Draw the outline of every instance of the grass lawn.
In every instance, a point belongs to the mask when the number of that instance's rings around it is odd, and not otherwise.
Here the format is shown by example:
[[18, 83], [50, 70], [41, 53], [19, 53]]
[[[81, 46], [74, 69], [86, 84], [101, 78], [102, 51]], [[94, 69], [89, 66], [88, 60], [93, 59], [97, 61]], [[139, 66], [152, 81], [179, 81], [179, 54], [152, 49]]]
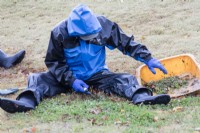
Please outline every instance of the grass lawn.
[[97, 132], [141, 132], [165, 132], [169, 133], [174, 132], [195, 132], [195, 130], [198, 130], [200, 121], [200, 115], [199, 111], [200, 107], [200, 97], [189, 97], [182, 99], [176, 100], [172, 100], [170, 104], [166, 106], [165, 105], [143, 106], [145, 105], [135, 106], [130, 102], [118, 97], [114, 96], [110, 96], [108, 97], [102, 94], [97, 94], [92, 97], [84, 95], [69, 94], [65, 95], [64, 94], [51, 99], [46, 99], [34, 110], [27, 113], [23, 113], [9, 114], [1, 112], [1, 119], [2, 119], [0, 131], [5, 132], [29, 132], [34, 132], [35, 130], [38, 132]]
[[[200, 46], [199, 42], [200, 38], [200, 5], [198, 0], [176, 0], [172, 1], [160, 0], [82, 0], [6, 0], [0, 0], [0, 48], [10, 55], [22, 49], [26, 49], [26, 58], [19, 64], [11, 69], [7, 69], [0, 68], [0, 89], [15, 87], [24, 88], [27, 83], [27, 76], [31, 73], [46, 71], [47, 69], [44, 63], [44, 59], [48, 44], [51, 29], [59, 22], [67, 17], [72, 8], [79, 3], [85, 3], [97, 14], [103, 15], [119, 24], [122, 29], [128, 34], [134, 34], [135, 40], [146, 45], [152, 53], [153, 57], [159, 59], [171, 56], [186, 53], [192, 53], [200, 63]], [[70, 94], [63, 94], [50, 99], [44, 99], [42, 103], [34, 110], [26, 113], [9, 114], [0, 109], [0, 133], [9, 132], [13, 133], [26, 132], [52, 133], [56, 132], [98, 132], [121, 132], [144, 132], [175, 133], [179, 132], [184, 133], [188, 133], [192, 132], [196, 133], [200, 132], [200, 97], [195, 97], [189, 96], [185, 98], [172, 100], [169, 105], [143, 106], [145, 105], [135, 106], [129, 101], [115, 96], [106, 96], [100, 93], [93, 96]], [[111, 71], [116, 72], [127, 72], [135, 75], [135, 70], [143, 63], [137, 62], [116, 50], [111, 51], [107, 50], [107, 64]], [[9, 98], [15, 98], [18, 94], [9, 96]]]

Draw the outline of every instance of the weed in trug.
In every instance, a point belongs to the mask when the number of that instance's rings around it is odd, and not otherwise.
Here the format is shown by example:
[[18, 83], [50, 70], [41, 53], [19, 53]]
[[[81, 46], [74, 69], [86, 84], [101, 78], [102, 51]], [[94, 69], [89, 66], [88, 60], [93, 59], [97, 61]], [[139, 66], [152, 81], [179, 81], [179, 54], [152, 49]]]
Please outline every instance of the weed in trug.
[[145, 87], [152, 89], [153, 92], [157, 94], [166, 94], [170, 92], [171, 91], [176, 90], [174, 89], [179, 89], [186, 86], [188, 83], [189, 82], [185, 79], [183, 79], [177, 76], [173, 76], [171, 77], [165, 78], [161, 80], [157, 81], [154, 81], [144, 84]]

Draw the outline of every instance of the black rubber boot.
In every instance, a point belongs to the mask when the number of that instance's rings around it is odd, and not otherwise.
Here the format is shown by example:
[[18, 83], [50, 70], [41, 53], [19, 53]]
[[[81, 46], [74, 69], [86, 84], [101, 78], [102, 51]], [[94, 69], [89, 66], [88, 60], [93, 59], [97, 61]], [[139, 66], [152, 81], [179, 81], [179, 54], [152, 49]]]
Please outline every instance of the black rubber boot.
[[25, 55], [25, 51], [23, 50], [22, 50], [15, 54], [11, 56], [9, 56], [6, 54], [0, 49], [0, 67], [2, 67], [6, 68], [6, 69], [11, 67], [21, 62], [23, 59]]
[[171, 99], [169, 95], [165, 94], [161, 94], [153, 96], [152, 96], [147, 92], [140, 92], [136, 93], [133, 97], [133, 100], [132, 98], [133, 103], [137, 105], [138, 104], [150, 105], [161, 104], [167, 104], [169, 103]]
[[25, 95], [21, 97], [20, 98], [19, 100], [15, 100], [7, 99], [4, 98], [0, 99], [0, 107], [5, 111], [9, 113], [24, 112], [31, 111], [29, 110], [35, 109], [36, 105], [36, 101], [34, 96], [32, 95], [34, 94], [27, 94], [29, 95]]

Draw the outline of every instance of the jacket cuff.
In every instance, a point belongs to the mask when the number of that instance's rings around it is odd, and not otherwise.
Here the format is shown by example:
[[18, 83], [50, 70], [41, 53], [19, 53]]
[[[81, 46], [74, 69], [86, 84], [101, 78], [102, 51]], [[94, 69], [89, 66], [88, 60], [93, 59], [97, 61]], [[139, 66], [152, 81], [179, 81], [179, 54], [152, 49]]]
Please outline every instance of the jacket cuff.
[[150, 55], [144, 59], [146, 61], [143, 63], [148, 64], [146, 63], [152, 59], [154, 58]]

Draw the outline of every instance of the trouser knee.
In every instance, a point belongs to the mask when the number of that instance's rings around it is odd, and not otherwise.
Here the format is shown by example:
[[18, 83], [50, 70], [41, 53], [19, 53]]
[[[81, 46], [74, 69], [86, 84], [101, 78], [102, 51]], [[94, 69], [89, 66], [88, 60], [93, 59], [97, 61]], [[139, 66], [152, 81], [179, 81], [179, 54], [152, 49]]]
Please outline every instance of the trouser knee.
[[134, 94], [143, 91], [141, 92], [146, 92], [150, 95], [152, 95], [152, 91], [149, 89], [145, 87], [143, 87], [139, 85], [137, 80], [135, 76], [128, 74], [119, 74], [118, 76], [113, 79], [113, 89], [112, 89], [113, 91], [121, 96], [125, 97], [129, 100], [132, 100], [132, 98]]

